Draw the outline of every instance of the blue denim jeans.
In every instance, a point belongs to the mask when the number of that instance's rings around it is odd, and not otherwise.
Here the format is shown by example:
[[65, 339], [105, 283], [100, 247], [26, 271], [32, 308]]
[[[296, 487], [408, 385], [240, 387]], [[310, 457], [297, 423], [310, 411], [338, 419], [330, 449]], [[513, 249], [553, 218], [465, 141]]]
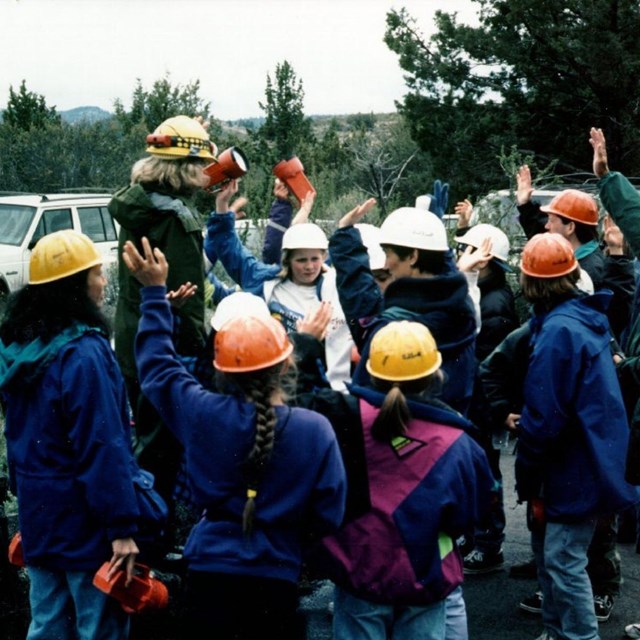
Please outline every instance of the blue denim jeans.
[[598, 625], [594, 610], [593, 595], [589, 577], [586, 570], [587, 562], [587, 553], [595, 528], [595, 518], [584, 522], [570, 524], [556, 523], [546, 523], [544, 531], [532, 530], [532, 546], [537, 566], [539, 583], [543, 594], [542, 616], [545, 630], [558, 640], [599, 640]]
[[31, 620], [26, 640], [126, 640], [129, 634], [129, 617], [122, 609], [118, 601], [99, 590], [92, 584], [94, 572], [49, 570], [30, 566], [28, 572], [30, 583], [30, 594]]
[[459, 586], [445, 598], [445, 640], [468, 640], [468, 627], [465, 600], [464, 602], [462, 586]]
[[398, 606], [375, 603], [354, 596], [336, 586], [334, 600], [333, 640], [372, 640], [381, 638], [392, 637], [396, 640], [445, 640], [445, 607], [444, 600], [428, 606]]

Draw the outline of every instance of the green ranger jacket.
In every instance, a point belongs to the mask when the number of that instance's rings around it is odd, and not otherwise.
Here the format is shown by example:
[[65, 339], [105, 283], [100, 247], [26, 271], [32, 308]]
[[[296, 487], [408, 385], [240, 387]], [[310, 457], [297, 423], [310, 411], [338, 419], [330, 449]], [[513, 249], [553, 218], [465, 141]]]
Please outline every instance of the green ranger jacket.
[[108, 207], [111, 214], [121, 227], [119, 235], [118, 279], [119, 290], [115, 319], [115, 351], [124, 375], [137, 380], [137, 374], [134, 355], [134, 342], [140, 315], [140, 284], [129, 271], [122, 258], [123, 247], [126, 241], [131, 240], [141, 252], [141, 238], [146, 235], [153, 248], [158, 247], [165, 255], [169, 264], [167, 287], [169, 291], [174, 290], [187, 281], [197, 285], [197, 292], [182, 307], [174, 311], [178, 317], [176, 341], [176, 350], [182, 356], [196, 356], [202, 352], [205, 339], [204, 315], [205, 311], [204, 296], [203, 219], [186, 196], [146, 190], [139, 184], [123, 188], [115, 193]]

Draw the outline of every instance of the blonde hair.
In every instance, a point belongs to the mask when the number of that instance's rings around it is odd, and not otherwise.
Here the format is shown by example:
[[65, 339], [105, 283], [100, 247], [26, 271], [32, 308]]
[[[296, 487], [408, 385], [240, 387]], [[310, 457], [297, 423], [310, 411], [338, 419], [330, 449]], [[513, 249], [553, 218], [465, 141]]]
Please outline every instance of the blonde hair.
[[[285, 280], [291, 277], [291, 270], [290, 263], [292, 258], [292, 254], [298, 249], [282, 249], [281, 269], [276, 277]], [[327, 258], [328, 252], [327, 250], [318, 249], [323, 253], [323, 261], [321, 274], [324, 273], [329, 269], [324, 261]]]
[[210, 163], [206, 159], [198, 158], [183, 158], [169, 160], [154, 156], [150, 156], [139, 160], [133, 165], [131, 173], [131, 184], [155, 184], [163, 186], [177, 193], [192, 192], [202, 187], [202, 179], [201, 168]]

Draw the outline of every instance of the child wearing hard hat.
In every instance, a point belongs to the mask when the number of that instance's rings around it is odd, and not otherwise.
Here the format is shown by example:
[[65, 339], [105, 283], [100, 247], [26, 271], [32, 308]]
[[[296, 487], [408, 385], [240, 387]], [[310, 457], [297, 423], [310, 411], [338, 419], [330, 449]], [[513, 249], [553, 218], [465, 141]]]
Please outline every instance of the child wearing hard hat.
[[144, 239], [142, 256], [131, 242], [125, 245], [125, 261], [142, 285], [142, 317], [135, 348], [143, 390], [185, 450], [193, 499], [205, 513], [192, 530], [183, 553], [188, 567], [185, 599], [191, 612], [185, 621], [187, 635], [234, 640], [254, 640], [259, 637], [298, 638], [297, 608], [298, 602], [297, 582], [301, 573], [303, 545], [309, 531], [319, 536], [336, 530], [344, 515], [346, 476], [336, 437], [327, 419], [318, 413], [287, 406], [281, 380], [292, 364], [292, 345], [282, 324], [269, 315], [232, 317], [216, 332], [214, 364], [227, 395], [204, 389], [179, 363], [172, 342], [172, 317], [166, 298], [167, 263], [163, 254]]
[[366, 360], [367, 381], [361, 385], [350, 384], [348, 395], [325, 389], [298, 397], [296, 403], [321, 412], [331, 420], [340, 442], [348, 478], [347, 513], [337, 534], [325, 537], [312, 560], [320, 577], [330, 578], [335, 583], [333, 637], [337, 640], [377, 636], [381, 627], [386, 628], [388, 637], [444, 640], [447, 626], [446, 597], [463, 583], [462, 561], [454, 542], [463, 533], [469, 533], [488, 508], [493, 478], [483, 451], [469, 434], [475, 429], [469, 421], [437, 399], [442, 383], [442, 356], [428, 328], [417, 322], [391, 321], [373, 336]]
[[332, 318], [323, 341], [326, 378], [332, 388], [344, 391], [351, 376], [351, 353], [353, 342], [341, 307], [336, 285], [335, 270], [325, 264], [327, 258], [328, 240], [322, 229], [314, 223], [304, 223], [294, 224], [286, 230], [282, 239], [282, 264], [264, 264], [243, 246], [235, 230], [232, 213], [229, 213], [229, 202], [237, 190], [237, 181], [232, 181], [219, 192], [216, 202], [216, 212], [208, 216], [205, 252], [216, 256], [232, 279], [244, 290], [264, 298], [272, 314], [279, 318], [288, 332], [295, 332], [297, 322], [310, 312], [318, 308], [323, 301], [331, 304]]
[[638, 502], [637, 492], [624, 478], [628, 433], [626, 413], [610, 349], [611, 336], [605, 310], [612, 292], [602, 290], [588, 297], [576, 288], [580, 268], [571, 243], [558, 233], [543, 233], [530, 238], [523, 250], [521, 264], [521, 285], [524, 298], [534, 306], [531, 343], [533, 347], [524, 383], [524, 406], [518, 429], [518, 445], [516, 463], [516, 488], [519, 500], [528, 502], [530, 506], [542, 503], [542, 508], [535, 509], [531, 535], [542, 599], [542, 614], [546, 637], [592, 638], [599, 635], [591, 584], [587, 572], [587, 553], [598, 518], [611, 516]]
[[403, 207], [390, 213], [380, 227], [379, 243], [386, 255], [385, 266], [393, 280], [382, 293], [372, 274], [368, 254], [356, 225], [376, 203], [371, 199], [344, 215], [329, 242], [331, 258], [337, 273], [338, 292], [354, 339], [362, 358], [353, 375], [353, 382], [361, 383], [367, 377], [364, 368], [371, 339], [379, 329], [393, 320], [406, 319], [423, 323], [432, 331], [443, 357], [443, 370], [447, 380], [442, 390], [443, 400], [464, 414], [468, 409], [472, 393], [475, 366], [474, 352], [477, 329], [476, 310], [470, 297], [467, 279], [456, 267], [442, 220], [432, 213], [419, 208]]
[[559, 233], [570, 242], [582, 270], [591, 277], [595, 291], [608, 287], [614, 294], [607, 313], [615, 337], [619, 340], [621, 333], [629, 321], [635, 288], [635, 275], [631, 257], [625, 254], [622, 243], [615, 247], [609, 245], [604, 252], [599, 237], [599, 211], [598, 204], [594, 197], [588, 193], [575, 189], [563, 189], [545, 206], [532, 199], [533, 189], [530, 169], [526, 164], [519, 168], [516, 176], [517, 182], [516, 199], [519, 215], [519, 221], [528, 239], [537, 233], [550, 232]]
[[[605, 310], [614, 339], [619, 341], [630, 320], [636, 281], [632, 257], [624, 253], [624, 237], [616, 227], [618, 234], [613, 233], [615, 226], [606, 215], [603, 222], [604, 242], [599, 241], [599, 208], [596, 199], [590, 194], [573, 188], [561, 190], [547, 205], [541, 206], [533, 197], [533, 188], [530, 167], [522, 165], [516, 175], [517, 186], [516, 195], [520, 223], [529, 239], [535, 234], [546, 232], [558, 233], [570, 243], [580, 266], [580, 274], [589, 275], [595, 291], [609, 289], [613, 294]], [[599, 520], [589, 554], [590, 564], [589, 568], [599, 619], [604, 622], [609, 618], [614, 599], [619, 594], [622, 581], [619, 563], [616, 559], [617, 516]], [[534, 601], [536, 596], [531, 596], [525, 600]], [[529, 606], [523, 601], [521, 606]]]
[[131, 581], [142, 535], [139, 505], [133, 481], [152, 484], [152, 478], [140, 471], [132, 453], [129, 414], [125, 385], [109, 341], [110, 330], [101, 310], [106, 282], [102, 269], [103, 258], [92, 241], [81, 233], [66, 229], [41, 237], [31, 253], [28, 284], [10, 299], [0, 329], [0, 388], [5, 408], [5, 434], [11, 487], [18, 500], [18, 514], [24, 559], [28, 570], [31, 621], [27, 637], [35, 639], [85, 637], [121, 640], [128, 637], [129, 617], [116, 601], [92, 586], [95, 572], [107, 561], [111, 578], [118, 569], [126, 570], [127, 582]]

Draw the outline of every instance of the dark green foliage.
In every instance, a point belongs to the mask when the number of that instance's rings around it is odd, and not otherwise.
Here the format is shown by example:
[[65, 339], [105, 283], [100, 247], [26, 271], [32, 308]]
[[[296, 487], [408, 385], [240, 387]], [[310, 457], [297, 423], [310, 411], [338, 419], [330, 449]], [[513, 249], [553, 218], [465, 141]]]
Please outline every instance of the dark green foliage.
[[280, 64], [277, 63], [273, 82], [270, 75], [267, 75], [265, 94], [265, 101], [258, 104], [265, 113], [265, 122], [258, 130], [258, 136], [265, 144], [262, 151], [269, 155], [274, 164], [293, 155], [304, 157], [304, 150], [314, 142], [310, 120], [304, 115], [304, 93], [302, 80], [298, 79], [292, 66], [286, 60]]
[[200, 81], [196, 80], [185, 85], [172, 85], [169, 74], [165, 74], [164, 78], [154, 81], [151, 91], [146, 91], [143, 87], [140, 79], [138, 79], [132, 95], [132, 105], [130, 111], [126, 111], [120, 99], [116, 99], [114, 103], [116, 117], [126, 131], [137, 124], [145, 124], [149, 131], [153, 131], [161, 123], [168, 118], [178, 115], [201, 116], [206, 119], [209, 117], [210, 103], [203, 101], [199, 94], [200, 90]]
[[[267, 76], [264, 121], [224, 123], [209, 117], [209, 133], [221, 152], [231, 146], [238, 146], [249, 159], [250, 170], [241, 180], [239, 193], [249, 199], [244, 211], [252, 219], [267, 218], [273, 196], [273, 166], [294, 152], [303, 162], [307, 175], [318, 192], [311, 219], [335, 220], [372, 194], [379, 199], [380, 207], [370, 214], [370, 222], [379, 222], [383, 213], [396, 206], [412, 204], [417, 194], [431, 191], [431, 159], [412, 142], [408, 128], [394, 115], [357, 114], [353, 116], [308, 118], [304, 113], [302, 82], [298, 80], [292, 67], [286, 61], [277, 66], [273, 81]], [[166, 75], [147, 92], [138, 80], [133, 92], [130, 110], [125, 110], [120, 101], [115, 100], [115, 115], [99, 120], [81, 119], [70, 122], [56, 117], [38, 127], [21, 128], [7, 121], [0, 125], [0, 191], [56, 192], [66, 190], [114, 190], [128, 183], [132, 165], [145, 155], [145, 138], [164, 118], [179, 114], [208, 115], [209, 105], [200, 98], [198, 81], [183, 87], [173, 86]], [[197, 195], [197, 206], [205, 214], [215, 208], [215, 194], [202, 192]], [[34, 100], [46, 112], [52, 112], [41, 98]]]
[[44, 96], [32, 92], [27, 90], [25, 80], [22, 80], [18, 93], [14, 91], [12, 86], [10, 86], [9, 93], [9, 98], [6, 109], [3, 113], [3, 123], [9, 126], [26, 131], [33, 129], [39, 129], [48, 125], [60, 123], [60, 117], [57, 113], [55, 107], [48, 107], [45, 100]]
[[451, 182], [456, 198], [483, 193], [495, 187], [503, 177], [497, 159], [501, 149], [516, 146], [523, 153], [531, 152], [541, 165], [559, 158], [557, 171], [563, 173], [588, 170], [591, 152], [587, 141], [589, 127], [597, 126], [605, 129], [612, 166], [633, 176], [640, 172], [640, 39], [640, 5], [634, 0], [564, 0], [474, 0], [479, 7], [480, 26], [469, 27], [458, 23], [455, 14], [436, 12], [437, 33], [427, 40], [405, 10], [388, 12], [385, 42], [399, 57], [400, 66], [406, 73], [409, 92], [399, 106], [419, 147], [431, 154], [436, 174]]

